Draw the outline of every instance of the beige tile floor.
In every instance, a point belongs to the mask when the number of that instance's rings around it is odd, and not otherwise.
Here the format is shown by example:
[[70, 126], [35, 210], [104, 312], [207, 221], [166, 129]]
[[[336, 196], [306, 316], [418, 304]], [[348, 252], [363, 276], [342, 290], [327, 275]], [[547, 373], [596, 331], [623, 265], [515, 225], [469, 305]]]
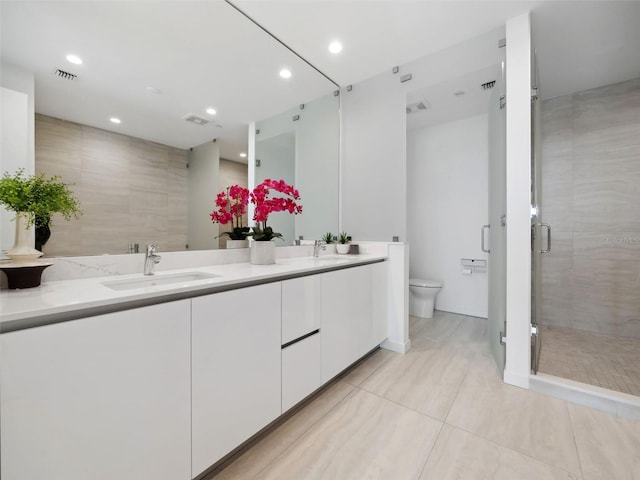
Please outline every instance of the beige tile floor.
[[343, 480], [385, 479], [394, 480], [503, 479], [507, 480], [580, 479], [602, 479], [613, 480], [640, 479], [640, 423], [614, 416], [502, 383], [488, 351], [485, 320], [437, 311], [433, 320], [411, 318], [412, 349], [405, 356], [380, 349], [333, 384], [218, 474], [214, 479]]
[[640, 339], [626, 338], [561, 327], [541, 326], [541, 349], [539, 371], [548, 374], [633, 395], [640, 396]]

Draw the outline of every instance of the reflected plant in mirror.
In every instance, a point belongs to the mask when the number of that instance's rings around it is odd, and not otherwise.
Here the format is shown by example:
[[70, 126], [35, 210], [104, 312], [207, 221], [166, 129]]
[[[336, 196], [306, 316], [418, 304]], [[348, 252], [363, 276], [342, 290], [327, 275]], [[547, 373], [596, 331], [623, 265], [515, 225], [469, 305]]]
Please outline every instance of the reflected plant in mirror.
[[[275, 238], [283, 238], [282, 234], [273, 231], [271, 227], [267, 226], [267, 221], [270, 214], [284, 211], [296, 215], [302, 213], [302, 206], [297, 203], [300, 199], [299, 191], [282, 180], [276, 180], [266, 179], [260, 184], [256, 186], [250, 195], [251, 203], [255, 205], [253, 218], [256, 224], [252, 229], [251, 235], [255, 241], [269, 241]], [[275, 191], [284, 195], [280, 197], [270, 197]]]
[[243, 218], [247, 211], [247, 207], [249, 199], [249, 189], [237, 185], [233, 185], [217, 195], [215, 204], [218, 208], [211, 213], [210, 216], [213, 223], [217, 223], [224, 225], [231, 223], [232, 230], [220, 234], [217, 238], [221, 236], [227, 236], [232, 240], [246, 240], [247, 236], [250, 231], [249, 226], [243, 226]]

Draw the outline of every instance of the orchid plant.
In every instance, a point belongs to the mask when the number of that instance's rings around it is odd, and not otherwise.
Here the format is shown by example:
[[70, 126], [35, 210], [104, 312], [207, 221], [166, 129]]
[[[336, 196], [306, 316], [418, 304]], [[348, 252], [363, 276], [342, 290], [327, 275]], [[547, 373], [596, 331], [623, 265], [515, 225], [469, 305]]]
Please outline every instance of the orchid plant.
[[242, 217], [246, 214], [249, 197], [249, 190], [238, 185], [233, 185], [217, 195], [215, 203], [217, 207], [210, 215], [212, 222], [224, 225], [231, 223], [232, 231], [228, 232], [223, 232], [218, 236], [227, 236], [232, 240], [245, 240], [250, 231], [250, 227], [242, 225]]
[[[282, 180], [276, 180], [266, 179], [261, 184], [257, 185], [250, 194], [250, 200], [255, 206], [253, 218], [257, 225], [252, 228], [251, 235], [255, 241], [269, 241], [275, 238], [282, 238], [282, 234], [273, 231], [271, 227], [267, 226], [267, 221], [270, 214], [275, 212], [286, 211], [294, 215], [302, 212], [302, 206], [295, 202], [301, 199], [299, 193], [294, 187], [289, 185]], [[276, 197], [270, 196], [275, 192], [280, 193], [284, 196]]]

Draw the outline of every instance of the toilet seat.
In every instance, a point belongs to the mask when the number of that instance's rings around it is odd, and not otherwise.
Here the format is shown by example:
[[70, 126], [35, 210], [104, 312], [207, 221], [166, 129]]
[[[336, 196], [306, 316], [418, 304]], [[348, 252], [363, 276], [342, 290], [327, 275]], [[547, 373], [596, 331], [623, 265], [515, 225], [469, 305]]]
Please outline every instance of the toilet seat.
[[426, 288], [440, 288], [442, 287], [442, 283], [437, 281], [421, 279], [417, 278], [410, 278], [409, 283], [410, 286], [414, 286]]

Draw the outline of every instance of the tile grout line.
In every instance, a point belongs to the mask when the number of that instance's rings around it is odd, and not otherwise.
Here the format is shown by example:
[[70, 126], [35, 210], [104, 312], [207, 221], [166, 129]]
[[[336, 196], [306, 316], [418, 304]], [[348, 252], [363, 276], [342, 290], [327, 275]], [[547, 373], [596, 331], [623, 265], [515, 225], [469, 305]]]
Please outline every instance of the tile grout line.
[[[318, 423], [323, 419], [329, 415], [337, 406], [341, 404], [354, 394], [354, 393], [358, 387], [352, 385], [347, 382], [344, 382], [354, 387], [349, 393], [338, 402], [330, 408], [313, 422], [299, 435], [292, 440], [287, 447], [282, 450], [279, 454], [270, 461], [261, 469], [256, 473], [256, 478], [260, 478], [260, 474], [263, 472], [280, 458], [292, 448], [296, 443], [300, 439], [305, 435]], [[296, 415], [303, 412], [302, 411], [297, 412]], [[264, 439], [260, 441], [264, 441]]]
[[569, 402], [565, 402], [565, 406], [570, 423], [571, 427], [574, 444], [578, 458], [578, 462], [579, 464], [581, 477], [584, 479], [583, 461], [582, 460], [579, 447], [578, 447], [575, 429], [574, 421], [572, 417], [570, 408], [569, 407]]

